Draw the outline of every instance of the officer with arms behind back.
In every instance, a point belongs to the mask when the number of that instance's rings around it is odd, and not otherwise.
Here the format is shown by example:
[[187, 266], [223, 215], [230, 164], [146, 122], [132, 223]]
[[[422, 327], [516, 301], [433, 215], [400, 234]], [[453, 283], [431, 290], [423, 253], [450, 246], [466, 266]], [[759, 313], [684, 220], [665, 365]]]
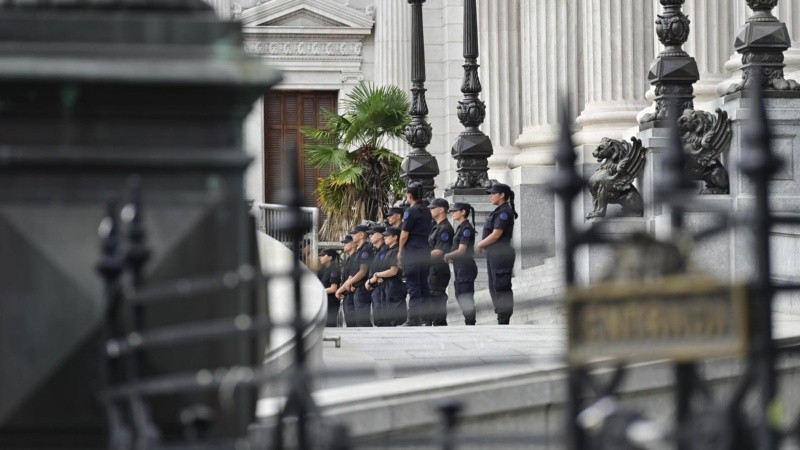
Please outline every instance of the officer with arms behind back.
[[476, 315], [474, 299], [474, 284], [478, 271], [474, 256], [474, 245], [476, 232], [469, 220], [470, 213], [474, 223], [474, 208], [468, 203], [454, 203], [449, 209], [458, 225], [455, 231], [451, 251], [444, 256], [445, 262], [452, 262], [455, 281], [454, 284], [457, 301], [465, 318], [465, 325], [476, 325]]
[[501, 183], [495, 183], [487, 192], [490, 196], [490, 202], [498, 207], [487, 217], [483, 230], [482, 239], [476, 246], [477, 250], [487, 252], [487, 264], [490, 294], [494, 305], [497, 316], [498, 324], [505, 325], [509, 324], [513, 309], [512, 272], [515, 260], [515, 253], [511, 243], [514, 226], [514, 221], [518, 216], [514, 207], [514, 194], [509, 186]]
[[431, 294], [431, 315], [427, 321], [430, 325], [439, 326], [447, 326], [447, 304], [448, 296], [446, 290], [449, 284], [451, 277], [450, 269], [448, 263], [444, 261], [444, 255], [450, 250], [454, 231], [450, 223], [447, 219], [447, 214], [449, 207], [449, 202], [442, 198], [435, 198], [429, 206], [432, 217], [436, 223], [432, 229], [428, 240], [431, 247], [431, 265], [428, 278]]
[[432, 226], [432, 217], [430, 211], [422, 202], [423, 188], [421, 183], [414, 182], [409, 184], [406, 190], [406, 199], [411, 204], [405, 212], [399, 242], [398, 259], [405, 274], [407, 288], [409, 295], [408, 310], [408, 320], [401, 326], [420, 326], [423, 319], [422, 315], [430, 310], [430, 291], [428, 280], [430, 261], [430, 250], [428, 239]]
[[332, 249], [324, 249], [319, 252], [320, 269], [316, 272], [328, 295], [328, 310], [327, 314], [326, 327], [337, 327], [338, 314], [340, 307], [340, 302], [335, 295], [340, 283], [341, 275], [338, 252]]
[[356, 320], [355, 307], [352, 289], [344, 287], [345, 282], [353, 275], [357, 272], [359, 268], [357, 264], [353, 264], [356, 258], [354, 258], [356, 247], [351, 235], [347, 235], [340, 241], [343, 245], [344, 254], [348, 255], [341, 269], [341, 283], [335, 295], [342, 303], [345, 321], [347, 327], [356, 327]]

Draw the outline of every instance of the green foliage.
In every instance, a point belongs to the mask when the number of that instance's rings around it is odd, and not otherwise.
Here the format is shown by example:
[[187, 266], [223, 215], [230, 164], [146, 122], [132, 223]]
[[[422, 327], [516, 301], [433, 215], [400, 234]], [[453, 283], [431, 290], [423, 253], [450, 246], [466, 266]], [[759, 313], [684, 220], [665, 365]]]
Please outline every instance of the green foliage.
[[400, 177], [401, 157], [384, 148], [389, 139], [401, 137], [409, 120], [409, 102], [407, 94], [396, 86], [376, 86], [361, 83], [343, 101], [344, 113], [340, 115], [329, 111], [325, 112], [325, 127], [319, 129], [306, 127], [302, 130], [305, 136], [313, 140], [314, 144], [306, 145], [306, 160], [311, 166], [330, 171], [330, 175], [321, 179], [316, 192], [319, 204], [326, 216], [320, 231], [320, 237], [324, 240], [338, 240], [350, 227], [367, 219], [380, 219], [383, 211], [401, 197], [405, 183]]

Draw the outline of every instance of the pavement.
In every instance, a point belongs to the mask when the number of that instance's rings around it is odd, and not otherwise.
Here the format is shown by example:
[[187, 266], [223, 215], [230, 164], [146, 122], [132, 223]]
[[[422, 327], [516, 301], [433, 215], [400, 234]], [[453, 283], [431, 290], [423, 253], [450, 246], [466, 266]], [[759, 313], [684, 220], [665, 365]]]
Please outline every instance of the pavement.
[[[466, 326], [396, 328], [326, 328], [324, 333], [326, 338], [340, 337], [339, 349], [332, 340], [323, 343], [323, 361], [328, 375], [319, 380], [318, 389], [338, 388], [373, 381], [410, 378], [438, 374], [442, 377], [456, 376], [465, 370], [486, 372], [522, 368], [536, 370], [537, 365], [544, 370], [563, 364], [563, 356], [566, 349], [566, 331], [563, 325]], [[775, 338], [780, 339], [800, 336], [800, 316], [775, 313]]]

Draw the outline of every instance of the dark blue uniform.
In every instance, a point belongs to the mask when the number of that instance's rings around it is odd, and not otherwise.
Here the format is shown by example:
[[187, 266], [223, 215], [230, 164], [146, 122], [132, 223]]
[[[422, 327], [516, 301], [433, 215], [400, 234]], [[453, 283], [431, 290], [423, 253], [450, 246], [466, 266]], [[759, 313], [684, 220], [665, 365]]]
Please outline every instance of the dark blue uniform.
[[[320, 268], [317, 274], [324, 287], [327, 289], [333, 284], [342, 285], [340, 280], [342, 274], [339, 266], [336, 262], [332, 262], [329, 266]], [[335, 294], [328, 294], [328, 310], [326, 323], [326, 327], [336, 327], [337, 325], [338, 312], [340, 307], [340, 301], [336, 298]]]
[[[371, 285], [372, 290], [370, 291], [371, 295], [372, 303], [373, 319], [376, 326], [388, 326], [388, 321], [386, 318], [388, 312], [384, 304], [385, 293], [382, 284]], [[389, 268], [385, 264], [386, 254], [389, 249], [387, 245], [383, 244], [380, 248], [376, 249], [369, 271], [367, 279], [371, 279], [376, 273], [381, 272]]]
[[[407, 319], [406, 297], [407, 293], [405, 285], [402, 280], [403, 276], [403, 272], [399, 270], [396, 276], [389, 278], [384, 278], [381, 284], [383, 291], [383, 308], [386, 313], [387, 325], [392, 326], [402, 325]], [[384, 264], [387, 269], [398, 265], [397, 259], [398, 245], [388, 249], [384, 256]]]
[[498, 319], [498, 324], [508, 324], [513, 311], [512, 272], [515, 260], [515, 253], [511, 243], [514, 226], [514, 213], [508, 202], [497, 207], [487, 218], [483, 230], [483, 238], [487, 237], [496, 229], [503, 229], [503, 233], [499, 240], [485, 248], [487, 252], [487, 265], [490, 293]]
[[405, 211], [402, 230], [409, 233], [404, 249], [403, 258], [403, 268], [406, 278], [406, 286], [409, 294], [408, 321], [412, 324], [418, 324], [422, 322], [422, 315], [429, 306], [430, 291], [428, 280], [430, 261], [430, 248], [428, 239], [432, 226], [432, 217], [428, 208], [421, 202], [417, 202]]
[[[353, 299], [355, 307], [355, 325], [359, 327], [372, 327], [372, 322], [370, 316], [370, 310], [372, 303], [372, 297], [370, 292], [364, 287], [368, 275], [366, 275], [361, 280], [353, 284], [355, 290]], [[365, 242], [359, 248], [353, 256], [356, 258], [353, 263], [352, 273], [355, 274], [359, 272], [361, 266], [365, 265], [369, 267], [374, 256], [374, 248], [371, 243]]]
[[[342, 302], [343, 306], [345, 321], [347, 327], [356, 327], [356, 316], [354, 298], [354, 292], [345, 292], [345, 294]], [[354, 275], [358, 272], [359, 268], [358, 264], [354, 264], [357, 253], [354, 253], [348, 257], [343, 266], [341, 271], [342, 275], [341, 283], [343, 284], [350, 276]]]
[[456, 297], [459, 305], [465, 318], [465, 325], [475, 325], [476, 317], [474, 298], [474, 282], [477, 276], [477, 265], [474, 259], [474, 247], [476, 232], [473, 226], [468, 220], [464, 220], [457, 228], [453, 240], [452, 251], [456, 251], [461, 244], [466, 244], [466, 253], [453, 260], [453, 269], [455, 280], [454, 284]]
[[431, 325], [442, 326], [447, 325], [447, 301], [448, 297], [446, 291], [450, 281], [451, 275], [449, 265], [443, 260], [443, 255], [450, 251], [454, 234], [452, 226], [447, 220], [444, 220], [433, 226], [428, 239], [429, 244], [433, 250], [440, 250], [443, 254], [431, 260], [428, 281], [430, 288], [431, 305], [432, 309], [428, 320]]

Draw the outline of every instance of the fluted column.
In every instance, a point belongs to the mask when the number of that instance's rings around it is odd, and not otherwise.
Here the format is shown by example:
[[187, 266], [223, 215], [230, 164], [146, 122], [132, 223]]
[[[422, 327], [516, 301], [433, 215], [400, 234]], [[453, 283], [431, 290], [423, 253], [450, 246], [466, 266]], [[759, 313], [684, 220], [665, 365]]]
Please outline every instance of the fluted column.
[[406, 3], [395, 0], [376, 0], [376, 6], [375, 11], [376, 15], [375, 40], [375, 60], [374, 79], [376, 84], [383, 85], [395, 85], [406, 91], [411, 89], [411, 80], [408, 68], [411, 60], [410, 52], [411, 30], [411, 11]]
[[652, 2], [639, 0], [585, 0], [580, 3], [583, 9], [581, 13], [584, 26], [584, 52], [585, 107], [576, 122], [584, 128], [575, 136], [576, 144], [596, 144], [604, 137], [622, 139], [625, 130], [637, 125], [636, 114], [649, 105], [644, 96], [649, 86], [647, 75], [651, 61], [655, 58], [653, 40], [655, 15]]
[[791, 47], [784, 54], [785, 59], [784, 62], [786, 66], [784, 70], [787, 79], [793, 79], [798, 80], [800, 77], [800, 2], [789, 0], [780, 1], [774, 12], [777, 17], [786, 24], [791, 38]]
[[513, 168], [525, 165], [553, 165], [554, 143], [558, 136], [557, 132], [559, 95], [568, 94], [572, 102], [571, 109], [575, 114], [583, 108], [583, 61], [580, 51], [585, 30], [577, 0], [521, 0], [522, 67], [522, 97], [528, 106], [522, 110], [523, 130], [515, 142], [521, 153], [510, 159], [508, 165]]
[[232, 0], [205, 0], [209, 5], [213, 7], [218, 17], [222, 19], [231, 19], [232, 15]]
[[494, 154], [489, 160], [489, 169], [505, 171], [509, 158], [518, 153], [515, 142], [521, 131], [523, 111], [521, 93], [521, 53], [520, 40], [525, 37], [520, 30], [520, 0], [478, 0], [479, 35], [481, 54], [480, 59], [480, 76], [483, 81], [482, 99], [487, 103], [487, 114], [482, 130], [492, 139]]
[[[376, 25], [374, 29], [375, 49], [374, 80], [377, 85], [395, 85], [407, 92], [411, 89], [411, 80], [408, 68], [411, 61], [411, 11], [406, 3], [398, 0], [376, 0], [375, 9], [375, 19]], [[407, 150], [404, 140], [395, 139], [387, 142], [386, 147], [401, 156], [406, 156]]]
[[729, 76], [725, 66], [733, 50], [733, 39], [740, 25], [734, 12], [734, 3], [741, 3], [741, 0], [686, 0], [684, 11], [691, 21], [692, 33], [684, 46], [687, 52], [695, 58], [700, 74], [700, 80], [694, 84], [695, 106], [711, 101], [718, 97], [715, 88]]

